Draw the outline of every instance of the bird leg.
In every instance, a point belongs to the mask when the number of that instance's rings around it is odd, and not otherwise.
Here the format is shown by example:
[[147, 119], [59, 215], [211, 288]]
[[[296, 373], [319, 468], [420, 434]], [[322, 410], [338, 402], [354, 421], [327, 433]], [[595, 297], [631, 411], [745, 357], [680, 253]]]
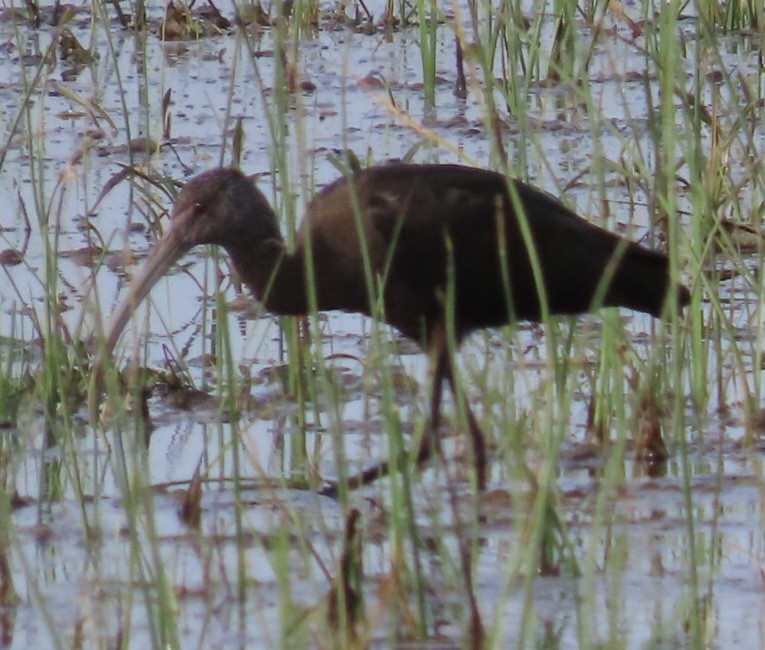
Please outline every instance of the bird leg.
[[[421, 438], [414, 463], [419, 467], [429, 460], [440, 447], [438, 432], [443, 384], [445, 380], [448, 384], [457, 404], [462, 398], [469, 427], [476, 474], [476, 479], [479, 490], [484, 490], [486, 485], [486, 451], [484, 435], [467, 401], [454, 380], [452, 360], [447, 345], [444, 343], [437, 346], [435, 357], [435, 368], [432, 386], [430, 419]], [[386, 460], [346, 479], [347, 489], [353, 490], [390, 474], [390, 461]], [[319, 491], [321, 495], [336, 497], [339, 491], [339, 484], [336, 480]]]
[[443, 353], [446, 357], [445, 378], [448, 383], [457, 406], [462, 401], [468, 423], [476, 475], [477, 488], [481, 491], [485, 490], [487, 478], [487, 468], [486, 447], [484, 434], [471, 409], [466, 396], [459, 390], [455, 381], [452, 366], [451, 357], [445, 349]]
[[[443, 382], [447, 377], [448, 355], [445, 349], [437, 354], [432, 388], [430, 420], [426, 426], [419, 444], [415, 461], [416, 466], [424, 464], [438, 447], [437, 429], [440, 419], [440, 408]], [[391, 460], [386, 460], [366, 469], [359, 473], [345, 479], [348, 490], [352, 490], [371, 483], [378, 479], [390, 474]], [[334, 498], [338, 496], [339, 490], [339, 481], [334, 481], [319, 491], [320, 494]]]

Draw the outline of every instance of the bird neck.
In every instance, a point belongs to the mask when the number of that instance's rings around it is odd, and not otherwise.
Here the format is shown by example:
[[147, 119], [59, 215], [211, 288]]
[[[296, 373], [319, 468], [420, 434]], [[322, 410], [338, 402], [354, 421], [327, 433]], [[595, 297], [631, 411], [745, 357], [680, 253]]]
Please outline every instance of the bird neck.
[[271, 313], [281, 315], [303, 315], [308, 313], [304, 257], [299, 252], [289, 253], [282, 239], [271, 238], [254, 247], [250, 246], [228, 245], [227, 251], [238, 273], [256, 297]]

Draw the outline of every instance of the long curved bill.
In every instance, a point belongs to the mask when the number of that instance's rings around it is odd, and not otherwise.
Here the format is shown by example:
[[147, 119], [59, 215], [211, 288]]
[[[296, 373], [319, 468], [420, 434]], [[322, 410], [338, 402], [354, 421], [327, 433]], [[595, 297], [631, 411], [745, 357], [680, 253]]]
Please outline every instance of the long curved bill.
[[158, 280], [166, 274], [184, 254], [192, 248], [193, 244], [188, 243], [188, 229], [190, 220], [194, 217], [197, 211], [197, 206], [193, 206], [174, 216], [169, 229], [151, 252], [139, 273], [132, 281], [125, 296], [113, 314], [105, 342], [93, 367], [88, 397], [88, 404], [91, 420], [94, 424], [98, 416], [98, 409], [103, 388], [104, 370], [106, 360], [112, 355], [121, 334], [141, 302], [149, 293]]

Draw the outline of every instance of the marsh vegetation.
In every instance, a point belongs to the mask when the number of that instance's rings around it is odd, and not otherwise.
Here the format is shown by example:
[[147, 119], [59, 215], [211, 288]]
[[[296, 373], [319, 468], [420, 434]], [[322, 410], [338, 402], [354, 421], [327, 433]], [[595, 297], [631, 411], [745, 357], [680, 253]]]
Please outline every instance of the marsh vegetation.
[[[0, 16], [0, 197], [0, 365], [0, 644], [4, 647], [476, 647], [508, 648], [760, 647], [763, 597], [762, 342], [763, 81], [763, 11], [756, 3], [680, 2], [381, 2], [322, 4], [299, 1], [269, 5], [27, 4], [4, 7]], [[150, 301], [138, 308], [108, 367], [106, 397], [96, 420], [85, 400], [105, 329], [131, 277], [165, 228], [173, 198], [191, 176], [217, 165], [236, 166], [253, 175], [273, 206], [290, 246], [308, 199], [347, 168], [390, 160], [465, 164], [494, 169], [548, 191], [597, 224], [669, 254], [674, 275], [692, 289], [689, 309], [667, 320], [611, 309], [578, 319], [560, 318], [475, 333], [458, 355], [459, 382], [489, 439], [490, 467], [486, 492], [476, 491], [461, 404], [444, 403], [443, 455], [418, 472], [406, 471], [333, 499], [317, 494], [323, 480], [347, 475], [414, 444], [426, 426], [427, 361], [417, 347], [374, 319], [334, 312], [298, 319], [274, 317], [260, 309], [216, 250], [196, 249], [153, 290]]]

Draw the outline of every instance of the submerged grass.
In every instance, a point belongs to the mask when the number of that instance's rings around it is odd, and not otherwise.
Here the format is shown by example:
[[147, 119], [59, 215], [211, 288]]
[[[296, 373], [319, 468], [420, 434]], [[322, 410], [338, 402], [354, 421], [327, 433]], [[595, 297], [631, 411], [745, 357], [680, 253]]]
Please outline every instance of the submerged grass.
[[[710, 532], [694, 491], [694, 450], [706, 443], [702, 419], [716, 409], [739, 409], [755, 422], [761, 393], [762, 337], [738, 335], [744, 323], [761, 317], [760, 247], [753, 255], [740, 247], [741, 226], [759, 225], [763, 204], [761, 113], [762, 71], [727, 72], [725, 30], [762, 27], [762, 10], [745, 3], [697, 3], [695, 20], [684, 20], [685, 3], [643, 3], [643, 15], [628, 18], [611, 3], [540, 3], [530, 12], [520, 3], [475, 3], [442, 22], [435, 2], [385, 12], [420, 21], [401, 35], [419, 38], [423, 96], [390, 82], [392, 131], [427, 140], [423, 156], [434, 156], [451, 132], [395, 129], [402, 113], [414, 122], [445, 109], [468, 112], [477, 105], [487, 148], [485, 163], [568, 197], [569, 182], [591, 184], [574, 195], [580, 209], [614, 229], [632, 220], [654, 246], [666, 246], [675, 272], [695, 289], [688, 314], [645, 326], [645, 341], [613, 310], [601, 314], [602, 326], [546, 319], [543, 338], [521, 325], [475, 336], [457, 354], [461, 384], [471, 400], [480, 401], [479, 420], [492, 439], [493, 474], [489, 495], [475, 494], [469, 450], [447, 436], [447, 453], [425, 472], [412, 472], [404, 455], [426, 426], [420, 391], [401, 390], [401, 367], [412, 366], [386, 327], [364, 324], [362, 385], [378, 387], [366, 404], [369, 429], [379, 429], [394, 471], [390, 480], [356, 494], [341, 490], [339, 505], [326, 499], [292, 500], [295, 485], [316, 486], [322, 462], [329, 455], [340, 478], [356, 471], [346, 452], [347, 394], [328, 366], [325, 324], [316, 313], [305, 322], [282, 318], [278, 335], [288, 370], [285, 415], [273, 417], [282, 461], [278, 476], [255, 474], [238, 399], [243, 380], [231, 336], [226, 287], [214, 276], [215, 308], [205, 307], [200, 340], [216, 362], [213, 376], [202, 373], [201, 388], [223, 396], [197, 466], [202, 480], [201, 528], [177, 532], [202, 567], [199, 639], [208, 638], [221, 601], [234, 604], [232, 617], [245, 645], [254, 636], [280, 647], [354, 645], [445, 635], [458, 645], [474, 648], [485, 631], [485, 647], [539, 647], [556, 642], [556, 630], [545, 629], [537, 589], [553, 576], [574, 581], [573, 635], [580, 647], [633, 647], [646, 637], [630, 619], [631, 553], [640, 542], [633, 531], [651, 521], [631, 522], [618, 503], [636, 487], [630, 471], [650, 472], [656, 465], [636, 463], [633, 444], [645, 426], [660, 426], [682, 493], [681, 597], [667, 604], [676, 612], [647, 635], [655, 644], [680, 636], [699, 649], [716, 640], [707, 623], [720, 565], [716, 514]], [[132, 383], [133, 409], [120, 403], [124, 389], [113, 367], [108, 374], [113, 420], [83, 432], [80, 409], [88, 363], [74, 342], [87, 334], [82, 320], [71, 332], [61, 313], [60, 224], [67, 221], [64, 184], [51, 192], [42, 117], [25, 102], [6, 126], [0, 169], [20, 138], [30, 161], [29, 208], [42, 249], [34, 336], [44, 343], [38, 366], [16, 362], [20, 310], [10, 318], [9, 346], [0, 345], [0, 416], [17, 434], [2, 438], [0, 523], [7, 534], [0, 560], [0, 601], [10, 607], [19, 593], [34, 604], [53, 639], [57, 614], [26, 555], [11, 506], [30, 439], [41, 461], [36, 467], [38, 522], [51, 526], [50, 505], [72, 501], [77, 505], [93, 584], [117, 583], [92, 616], [106, 621], [94, 645], [137, 644], [147, 637], [156, 647], [185, 647], [184, 592], [164, 519], [173, 512], [161, 506], [146, 445], [145, 387]], [[274, 58], [263, 59], [265, 36], [238, 30], [217, 162], [227, 162], [228, 132], [241, 111], [267, 123], [269, 163], [241, 159], [248, 171], [269, 169], [276, 208], [291, 246], [302, 203], [313, 193], [317, 161], [308, 109], [312, 100], [296, 83], [319, 10], [313, 3], [295, 3], [292, 20], [278, 16], [267, 30]], [[140, 69], [138, 116], [122, 98], [109, 113], [128, 140], [135, 128], [149, 136], [166, 126], [146, 89], [170, 76], [168, 67]], [[614, 119], [604, 75], [626, 75], [600, 67], [608, 48], [642, 58], [643, 107], [625, 102]], [[456, 34], [465, 54], [467, 102], [456, 109], [438, 90], [438, 79], [452, 64], [440, 48]], [[112, 480], [117, 487], [126, 557], [116, 574], [110, 564], [109, 535], [101, 520]], [[122, 96], [126, 95], [108, 11], [98, 4], [92, 19], [108, 50], [102, 61]], [[569, 454], [586, 451], [594, 474], [581, 501], [568, 483]], [[43, 86], [51, 72], [41, 63], [30, 75], [22, 65], [21, 96], [44, 102]], [[245, 71], [254, 75], [259, 106], [241, 108], [237, 85]], [[212, 496], [231, 491], [231, 526], [218, 528]], [[354, 610], [347, 572], [363, 569], [363, 609]], [[447, 404], [451, 430], [466, 430], [465, 404]], [[151, 32], [134, 32], [143, 62], [151, 60]], [[559, 146], [573, 138], [587, 148], [585, 164]], [[240, 120], [235, 162], [254, 136]], [[66, 170], [86, 184], [96, 162]], [[109, 459], [83, 455], [84, 448], [100, 449], [106, 439]], [[43, 434], [35, 437], [28, 422], [39, 408]], [[258, 501], [267, 501], [276, 517], [264, 524]], [[134, 357], [146, 366], [150, 347], [141, 343]], [[353, 97], [349, 73], [341, 91], [343, 104]], [[345, 129], [336, 143], [341, 150], [355, 145]], [[380, 278], [366, 277], [371, 296], [379, 296]], [[322, 601], [335, 614], [307, 615]], [[97, 313], [110, 311], [93, 294], [89, 297]], [[505, 499], [508, 505], [487, 516], [491, 503]], [[18, 25], [15, 40], [22, 50], [25, 26]], [[266, 605], [251, 625], [253, 602]], [[135, 211], [143, 191], [129, 194]], [[19, 397], [33, 376], [31, 396]], [[561, 127], [557, 141], [545, 129]], [[755, 305], [736, 297], [755, 294]]]

